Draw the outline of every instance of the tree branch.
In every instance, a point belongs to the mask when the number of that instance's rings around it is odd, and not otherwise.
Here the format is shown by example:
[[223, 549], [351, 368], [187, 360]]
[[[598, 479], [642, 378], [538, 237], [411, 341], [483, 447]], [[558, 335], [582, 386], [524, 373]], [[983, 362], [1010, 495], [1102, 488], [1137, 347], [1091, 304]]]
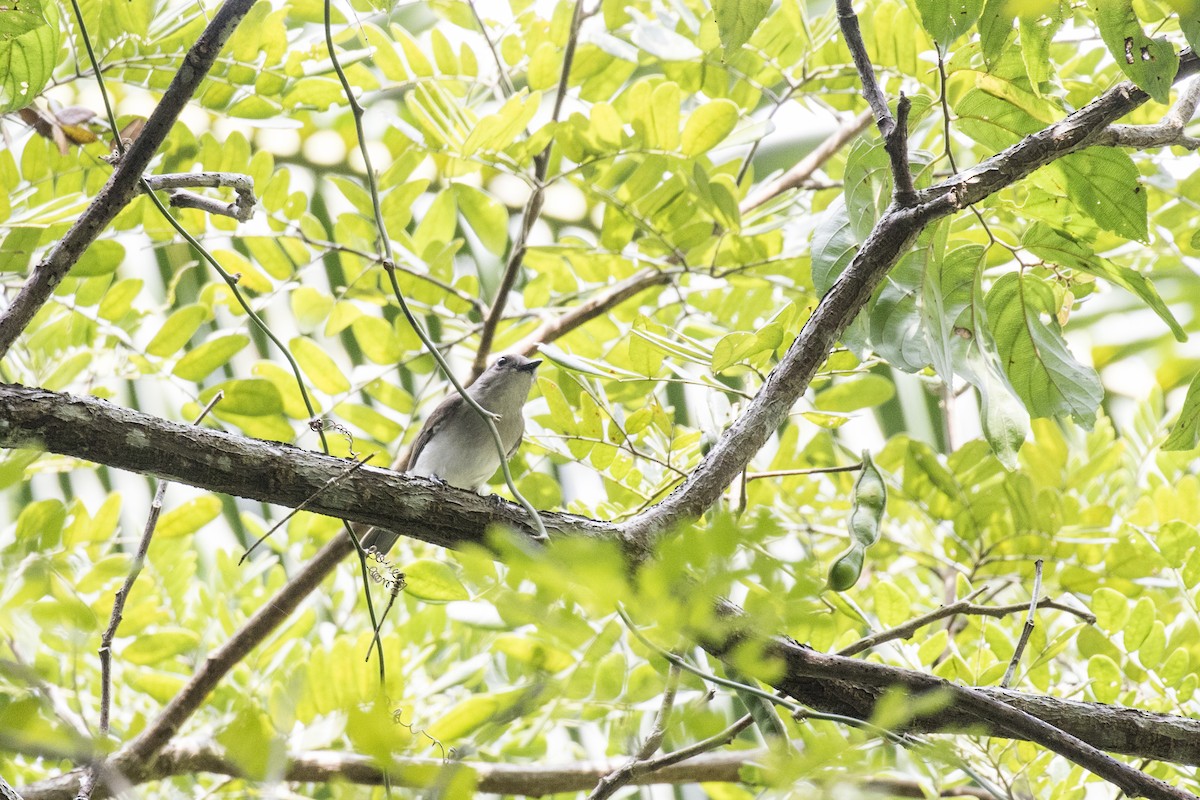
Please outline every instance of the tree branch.
[[[477, 379], [486, 368], [495, 333], [507, 304], [508, 295], [512, 288], [525, 256], [529, 234], [540, 213], [543, 203], [550, 153], [554, 143], [552, 139], [534, 159], [534, 187], [526, 205], [518, 237], [514, 243], [493, 303], [485, 319], [472, 369], [471, 382]], [[576, 0], [572, 20], [564, 53], [561, 73], [550, 122], [558, 121], [565, 98], [570, 72], [574, 57], [579, 31], [583, 18], [583, 0]]]
[[[368, 525], [404, 529], [425, 542], [453, 548], [469, 543], [486, 546], [484, 531], [493, 524], [528, 532], [534, 529], [528, 514], [518, 505], [486, 498], [433, 481], [366, 466], [345, 474], [353, 462], [286, 445], [171, 422], [96, 399], [0, 384], [0, 447], [44, 449], [222, 493], [293, 508], [307, 501], [312, 512]], [[572, 515], [541, 512], [549, 531], [614, 538], [619, 530], [615, 525]]]
[[830, 158], [868, 126], [873, 118], [870, 111], [864, 111], [852, 119], [845, 121], [815, 149], [785, 173], [772, 181], [762, 186], [753, 197], [742, 202], [739, 210], [744, 215], [786, 191], [791, 189], [800, 187]]
[[1097, 138], [1097, 144], [1143, 149], [1168, 146], [1177, 146], [1192, 150], [1200, 149], [1200, 138], [1192, 137], [1185, 134], [1185, 127], [1191, 120], [1200, 101], [1200, 80], [1195, 80], [1184, 89], [1177, 102], [1159, 124], [1134, 126], [1124, 125], [1111, 125]]
[[[888, 641], [911, 638], [919, 629], [939, 620], [959, 615], [976, 616], [986, 616], [998, 618], [1030, 609], [1030, 604], [1012, 604], [1004, 606], [993, 606], [971, 603], [969, 598], [944, 606], [893, 628], [870, 635], [838, 651], [838, 655], [849, 656], [868, 650]], [[1089, 613], [1057, 602], [1046, 596], [1037, 600], [1036, 608], [1051, 608], [1073, 614], [1089, 624], [1095, 624], [1095, 616]]]
[[[764, 655], [770, 659], [780, 659], [786, 666], [786, 678], [774, 682], [777, 687], [792, 695], [791, 681], [796, 678], [809, 678], [883, 688], [901, 687], [914, 694], [940, 693], [954, 709], [971, 717], [994, 734], [1030, 740], [1069, 759], [1116, 786], [1131, 797], [1147, 797], [1156, 800], [1195, 800], [1195, 796], [1120, 762], [1065, 729], [1024, 711], [1004, 697], [998, 698], [985, 691], [952, 683], [924, 673], [821, 653], [788, 640], [777, 638], [770, 641]], [[705, 644], [705, 648], [719, 657], [727, 657], [747, 640], [735, 633], [716, 645]], [[731, 606], [726, 610], [738, 614], [742, 613]]]
[[859, 27], [852, 0], [837, 0], [836, 4], [839, 23], [847, 46], [850, 51], [863, 88], [862, 93], [874, 113], [877, 126], [884, 141], [884, 149], [888, 153], [893, 180], [893, 200], [896, 206], [905, 207], [913, 205], [916, 201], [913, 179], [908, 159], [907, 136], [907, 120], [910, 102], [902, 93], [899, 98], [896, 117], [892, 116], [885, 96], [876, 79]]
[[[616, 758], [608, 761], [579, 761], [547, 765], [482, 762], [454, 762], [454, 768], [474, 771], [478, 793], [537, 796], [586, 790], [620, 763]], [[770, 754], [765, 748], [704, 754], [635, 774], [629, 782], [636, 785], [683, 784], [706, 782], [740, 782], [740, 769], [760, 762]], [[358, 754], [330, 751], [319, 751], [293, 756], [282, 775], [283, 780], [300, 783], [325, 783], [334, 781], [373, 786], [384, 785], [384, 774], [373, 759]], [[216, 746], [204, 743], [180, 742], [164, 750], [149, 769], [137, 777], [139, 783], [201, 772], [239, 777], [242, 773]], [[387, 781], [396, 788], [428, 788], [428, 776], [446, 765], [441, 759], [417, 758], [394, 758], [388, 765]], [[69, 800], [75, 796], [79, 773], [75, 772], [23, 787], [23, 800]], [[921, 798], [925, 796], [917, 783], [898, 779], [876, 778], [863, 784], [868, 788], [902, 797]], [[991, 800], [991, 795], [969, 786], [942, 789], [941, 797], [968, 797]]]
[[[246, 222], [251, 218], [257, 202], [254, 191], [253, 180], [250, 176], [238, 173], [216, 172], [172, 173], [146, 176], [139, 188], [149, 187], [152, 191], [172, 190], [169, 195], [170, 204], [174, 207], [198, 209], [208, 213], [231, 217], [241, 222]], [[181, 190], [185, 188], [224, 188], [234, 188], [236, 199], [231, 203]]]
[[210, 69], [226, 41], [254, 4], [256, 0], [225, 0], [186, 55], [178, 71], [142, 130], [94, 199], [63, 237], [35, 268], [12, 302], [0, 317], [0, 357], [4, 356], [18, 337], [87, 248], [140, 191], [140, 183], [149, 163], [165, 139], [178, 116]]
[[551, 342], [647, 289], [668, 284], [677, 272], [669, 270], [644, 269], [627, 278], [606, 288], [594, 296], [559, 316], [544, 322], [509, 350], [530, 356], [537, 350], [539, 345]]

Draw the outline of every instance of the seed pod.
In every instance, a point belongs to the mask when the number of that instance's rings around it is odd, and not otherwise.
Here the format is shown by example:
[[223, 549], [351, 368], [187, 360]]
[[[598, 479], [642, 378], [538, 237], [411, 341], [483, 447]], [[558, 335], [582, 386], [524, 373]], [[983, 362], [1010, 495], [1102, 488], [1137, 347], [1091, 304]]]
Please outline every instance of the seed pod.
[[837, 557], [829, 569], [828, 587], [834, 591], [841, 592], [850, 589], [857, 581], [861, 574], [865, 552], [865, 547], [855, 541], [850, 548]]
[[848, 525], [851, 536], [851, 546], [834, 560], [830, 568], [828, 582], [829, 587], [835, 591], [844, 591], [852, 587], [860, 577], [864, 561], [866, 548], [878, 541], [881, 521], [886, 505], [887, 492], [885, 482], [872, 460], [868, 451], [863, 451], [863, 467], [854, 487]]

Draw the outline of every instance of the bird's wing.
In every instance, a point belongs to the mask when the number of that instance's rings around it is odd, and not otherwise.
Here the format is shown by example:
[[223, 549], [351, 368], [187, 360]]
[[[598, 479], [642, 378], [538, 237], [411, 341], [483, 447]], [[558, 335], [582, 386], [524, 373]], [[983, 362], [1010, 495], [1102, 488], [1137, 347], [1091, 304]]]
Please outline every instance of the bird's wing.
[[450, 394], [436, 407], [434, 411], [425, 422], [413, 444], [407, 465], [407, 470], [412, 470], [416, 465], [421, 452], [444, 422], [457, 402], [462, 402], [461, 396], [455, 391]]
[[520, 422], [518, 434], [513, 444], [508, 450], [506, 454], [506, 461], [512, 458], [512, 457], [517, 451], [522, 443], [525, 423], [523, 412], [519, 412], [519, 418]]

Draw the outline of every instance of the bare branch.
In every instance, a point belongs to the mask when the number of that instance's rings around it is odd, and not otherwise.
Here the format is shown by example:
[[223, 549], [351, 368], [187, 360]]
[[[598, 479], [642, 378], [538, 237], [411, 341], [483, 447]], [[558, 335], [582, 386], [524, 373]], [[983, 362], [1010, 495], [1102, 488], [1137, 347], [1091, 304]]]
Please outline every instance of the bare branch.
[[[496, 330], [503, 316], [508, 298], [524, 260], [529, 236], [542, 208], [550, 153], [553, 144], [552, 140], [534, 160], [534, 186], [526, 205], [518, 235], [512, 246], [507, 263], [492, 305], [485, 318], [472, 369], [471, 382], [478, 378], [486, 368]], [[576, 0], [572, 20], [564, 53], [561, 73], [551, 117], [551, 122], [558, 121], [565, 98], [571, 68], [574, 58], [579, 31], [583, 18], [583, 0]]]
[[[1195, 796], [1144, 773], [1116, 759], [1068, 732], [982, 690], [955, 684], [923, 673], [820, 653], [789, 640], [776, 638], [768, 643], [764, 655], [769, 659], [781, 659], [786, 665], [786, 678], [773, 682], [779, 688], [792, 695], [788, 684], [794, 679], [813, 678], [827, 681], [850, 682], [864, 686], [899, 687], [915, 694], [939, 693], [952, 706], [991, 728], [1019, 738], [1030, 740], [1072, 761], [1118, 787], [1131, 797], [1146, 797], [1155, 800], [1194, 800]], [[744, 636], [734, 633], [719, 643], [703, 643], [717, 657], [730, 657], [734, 649], [748, 643]], [[740, 617], [741, 610], [727, 604], [724, 611]]]
[[512, 352], [530, 355], [537, 351], [539, 345], [551, 342], [649, 288], [668, 284], [677, 272], [669, 270], [645, 269], [603, 290], [593, 297], [559, 316], [544, 322], [536, 329], [511, 348]]
[[[142, 188], [154, 191], [169, 191], [170, 204], [175, 207], [199, 209], [208, 213], [231, 217], [241, 222], [246, 222], [251, 218], [257, 202], [251, 177], [240, 173], [203, 172], [199, 173], [171, 173], [145, 176]], [[187, 188], [227, 188], [235, 189], [236, 200], [232, 203], [181, 190]]]
[[853, 9], [853, 0], [837, 0], [836, 4], [839, 23], [847, 46], [850, 51], [863, 88], [862, 93], [874, 113], [877, 126], [884, 141], [884, 147], [889, 157], [894, 187], [893, 192], [895, 204], [902, 207], [912, 206], [916, 201], [913, 178], [908, 160], [907, 135], [907, 120], [910, 103], [902, 93], [899, 99], [896, 118], [892, 116], [885, 96], [876, 79], [860, 30], [857, 17]]
[[743, 215], [790, 189], [802, 187], [823, 164], [870, 124], [872, 117], [870, 111], [864, 111], [852, 119], [845, 121], [815, 149], [780, 177], [762, 186], [755, 194], [754, 198], [748, 198], [740, 205], [740, 210]]
[[254, 4], [256, 0], [225, 0], [186, 55], [178, 71], [142, 130], [92, 202], [62, 238], [34, 269], [20, 291], [0, 317], [0, 357], [6, 354], [17, 338], [91, 243], [105, 230], [115, 217], [138, 193], [140, 183], [149, 163], [165, 139], [178, 116], [210, 69], [226, 41]]
[[1200, 101], [1200, 79], [1192, 81], [1184, 90], [1177, 102], [1158, 125], [1110, 125], [1098, 139], [1097, 144], [1144, 149], [1172, 146], [1178, 146], [1192, 151], [1200, 148], [1200, 138], [1185, 135], [1185, 127], [1191, 120]]
[[1008, 666], [1000, 683], [1001, 688], [1008, 688], [1035, 626], [1034, 617], [1038, 606], [1042, 580], [1043, 560], [1038, 558], [1035, 563], [1035, 575], [1031, 601], [1028, 610], [1024, 626]]
[[[971, 599], [977, 595], [981, 589], [960, 601], [947, 605], [895, 627], [863, 638], [838, 651], [838, 655], [847, 656], [855, 655], [889, 641], [911, 638], [919, 629], [939, 620], [961, 615], [968, 616], [984, 616], [999, 618], [1030, 609], [1029, 604], [1014, 604], [1002, 606], [991, 606], [972, 603]], [[1035, 603], [1038, 608], [1051, 608], [1075, 615], [1089, 624], [1094, 624], [1096, 618], [1088, 612], [1070, 607], [1044, 596]]]
[[[470, 542], [487, 547], [485, 531], [492, 524], [530, 533], [534, 527], [530, 515], [517, 504], [484, 497], [437, 482], [367, 466], [344, 473], [356, 463], [276, 442], [269, 442], [175, 423], [98, 400], [0, 383], [0, 447], [45, 449], [218, 492], [294, 508], [307, 500], [312, 512], [367, 525], [402, 529], [429, 543], [454, 548]], [[570, 532], [615, 540], [619, 529], [611, 524], [573, 515], [540, 512], [551, 534]]]
[[[477, 792], [494, 794], [537, 796], [586, 790], [615, 765], [615, 761], [581, 761], [547, 765], [482, 762], [456, 762], [454, 767], [475, 772]], [[739, 782], [742, 768], [758, 763], [769, 756], [767, 749], [758, 748], [712, 753], [702, 750], [689, 757], [649, 768], [632, 777], [633, 785], [674, 785], [707, 782]], [[361, 785], [384, 785], [384, 774], [373, 759], [359, 754], [318, 750], [293, 757], [282, 776], [284, 780], [299, 783], [326, 783], [334, 780]], [[166, 748], [146, 773], [138, 777], [141, 783], [200, 772], [240, 777], [240, 770], [215, 745], [181, 742]], [[419, 789], [428, 786], [422, 779], [430, 769], [445, 765], [439, 758], [394, 758], [389, 765], [388, 782], [394, 787]], [[75, 772], [24, 787], [23, 800], [66, 800], [74, 796], [79, 773]], [[865, 783], [864, 787], [896, 796], [918, 798], [926, 797], [917, 783], [901, 779], [875, 778]], [[966, 797], [991, 800], [991, 795], [970, 786], [942, 788], [941, 797]], [[726, 743], [750, 723], [744, 717], [739, 726], [722, 732]], [[2, 800], [23, 799], [14, 793], [11, 797], [0, 793]], [[666, 762], [674, 753], [656, 760]]]

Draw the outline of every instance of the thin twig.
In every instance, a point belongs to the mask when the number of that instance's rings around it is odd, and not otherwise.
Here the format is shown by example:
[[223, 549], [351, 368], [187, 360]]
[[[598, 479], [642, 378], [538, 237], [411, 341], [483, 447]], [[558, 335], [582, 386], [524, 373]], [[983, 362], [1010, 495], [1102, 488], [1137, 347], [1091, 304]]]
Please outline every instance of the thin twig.
[[589, 795], [587, 800], [603, 800], [610, 797], [634, 778], [634, 769], [640, 763], [646, 762], [659, 748], [666, 731], [667, 722], [673, 707], [682, 670], [676, 663], [670, 663], [665, 690], [650, 733], [637, 752], [627, 763], [603, 776]]
[[853, 118], [845, 121], [811, 152], [784, 174], [756, 190], [752, 198], [748, 198], [740, 204], [740, 212], [744, 215], [786, 191], [803, 186], [821, 166], [870, 124], [872, 119], [871, 111], [864, 111]]
[[[524, 210], [520, 229], [510, 251], [507, 263], [491, 307], [485, 317], [478, 347], [472, 367], [472, 382], [480, 376], [486, 368], [497, 328], [502, 318], [511, 291], [524, 260], [529, 236], [542, 208], [551, 149], [553, 145], [552, 139], [534, 159], [533, 187]], [[579, 29], [583, 19], [583, 0], [576, 0], [571, 24], [563, 57], [563, 64], [550, 122], [556, 122], [559, 118], [566, 94], [571, 69], [575, 53]]]
[[276, 523], [247, 549], [239, 560], [240, 566], [260, 544], [298, 513], [306, 509], [320, 493], [340, 482], [371, 460], [376, 453], [371, 453], [351, 464], [340, 474], [331, 478], [307, 499], [298, 505]]
[[1038, 606], [1041, 587], [1043, 567], [1043, 560], [1038, 558], [1035, 562], [1035, 574], [1031, 600], [1023, 629], [1009, 664], [1000, 684], [1001, 688], [1008, 688], [1014, 675], [1016, 669], [1035, 626], [1034, 617]]
[[784, 477], [851, 472], [862, 469], [863, 464], [860, 462], [856, 464], [841, 466], [819, 467], [751, 472], [747, 474], [747, 480], [756, 480], [766, 478]]
[[[103, 634], [99, 654], [101, 670], [101, 691], [98, 738], [105, 739], [110, 731], [111, 687], [111, 647], [118, 627], [123, 618], [123, 611], [129, 595], [144, 566], [150, 544], [161, 513], [165, 492], [170, 482], [162, 479], [157, 487], [138, 548], [131, 563], [129, 572], [121, 588], [116, 592], [109, 624]], [[104, 759], [99, 759], [81, 783], [79, 794], [80, 800], [90, 798], [104, 767]], [[224, 397], [224, 391], [218, 391], [192, 422], [197, 426]]]
[[607, 287], [591, 298], [555, 318], [545, 321], [511, 348], [511, 352], [530, 355], [537, 351], [539, 345], [552, 342], [623, 302], [652, 287], [667, 285], [680, 270], [644, 269], [619, 282]]
[[515, 93], [515, 89], [497, 48], [491, 38], [486, 25], [479, 13], [474, 0], [468, 0], [468, 4], [478, 27], [494, 59], [498, 72], [498, 80], [505, 96], [511, 96]]

